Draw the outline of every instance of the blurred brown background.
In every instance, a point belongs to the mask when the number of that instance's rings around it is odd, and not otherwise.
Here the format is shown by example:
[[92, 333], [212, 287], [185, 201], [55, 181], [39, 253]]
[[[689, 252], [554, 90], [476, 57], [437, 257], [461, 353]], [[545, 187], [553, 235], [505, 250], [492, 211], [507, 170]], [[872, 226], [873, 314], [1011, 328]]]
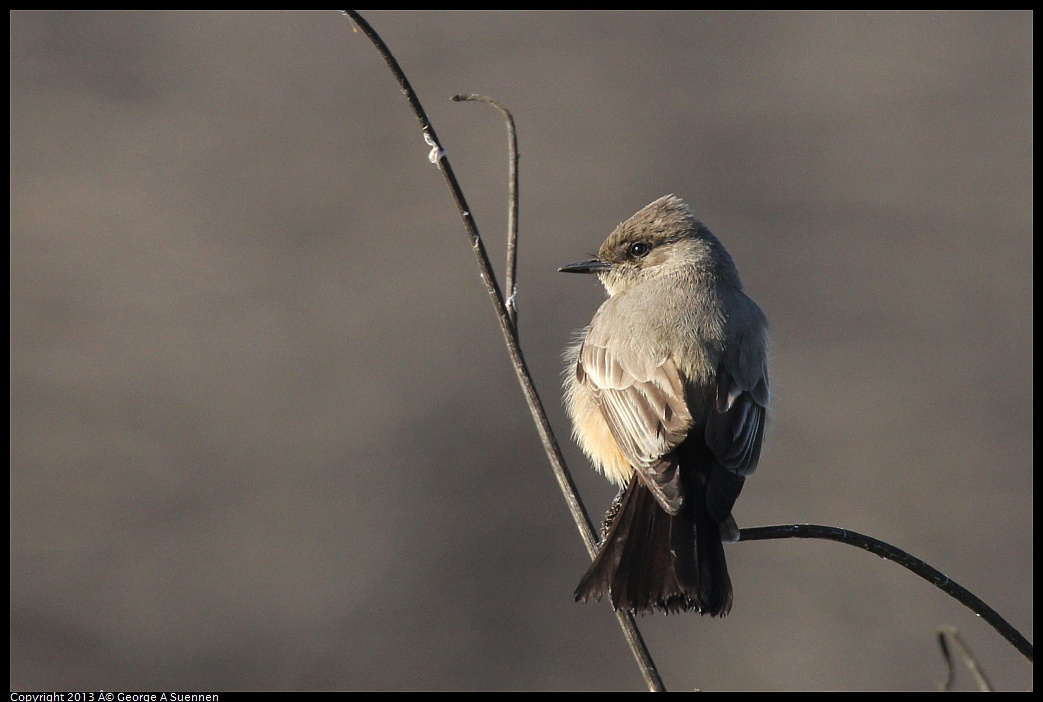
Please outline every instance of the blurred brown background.
[[[11, 689], [642, 689], [642, 683], [608, 607], [571, 601], [587, 558], [538, 443], [458, 215], [404, 99], [372, 45], [339, 13], [77, 13], [13, 12], [11, 30]], [[885, 14], [429, 12], [364, 11], [407, 71], [449, 153], [497, 265], [502, 268], [506, 170], [504, 126], [490, 107], [449, 102], [455, 92], [486, 92], [514, 109], [522, 148], [520, 315], [522, 345], [592, 515], [599, 516], [614, 493], [573, 447], [559, 400], [560, 351], [603, 299], [596, 281], [557, 274], [556, 266], [588, 256], [619, 221], [664, 193], [680, 194], [732, 251], [749, 290], [773, 322], [774, 419], [762, 465], [736, 507], [740, 526], [810, 521], [848, 527], [909, 549], [978, 594], [1032, 639], [1032, 15], [1028, 13]], [[999, 689], [1027, 689], [1032, 667], [997, 634], [952, 600], [898, 566], [835, 543], [790, 540], [729, 546], [736, 607], [723, 621], [693, 615], [642, 619], [642, 629], [669, 688], [931, 690], [945, 676], [934, 631], [955, 624]]]

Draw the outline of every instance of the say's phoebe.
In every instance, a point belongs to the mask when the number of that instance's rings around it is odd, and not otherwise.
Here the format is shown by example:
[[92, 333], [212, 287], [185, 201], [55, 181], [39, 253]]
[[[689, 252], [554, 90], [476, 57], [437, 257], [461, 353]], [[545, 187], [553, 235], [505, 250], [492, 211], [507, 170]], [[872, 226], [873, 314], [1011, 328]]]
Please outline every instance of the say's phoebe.
[[694, 610], [717, 617], [729, 613], [733, 596], [722, 541], [736, 541], [739, 531], [730, 513], [746, 478], [755, 470], [759, 458], [769, 397], [767, 366], [767, 322], [761, 310], [745, 293], [730, 254], [679, 198], [669, 196], [656, 200], [619, 225], [602, 245], [595, 259], [561, 267], [562, 272], [596, 273], [609, 295], [580, 339], [566, 354], [565, 401], [579, 445], [606, 477], [624, 488], [608, 516], [600, 550], [575, 592], [577, 602], [608, 595], [614, 607], [642, 612]]

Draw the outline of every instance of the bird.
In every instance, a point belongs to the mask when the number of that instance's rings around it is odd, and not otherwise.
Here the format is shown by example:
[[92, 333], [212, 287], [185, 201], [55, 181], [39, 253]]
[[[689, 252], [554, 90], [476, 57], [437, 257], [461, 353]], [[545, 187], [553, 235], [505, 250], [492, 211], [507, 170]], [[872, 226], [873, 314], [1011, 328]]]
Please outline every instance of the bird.
[[605, 518], [598, 552], [575, 591], [576, 601], [609, 599], [615, 609], [641, 613], [693, 611], [720, 617], [730, 613], [734, 595], [722, 544], [740, 538], [732, 510], [746, 479], [754, 472], [760, 459], [770, 395], [767, 365], [768, 325], [763, 311], [745, 292], [731, 255], [681, 198], [669, 194], [654, 201], [617, 226], [600, 247], [595, 258], [561, 267], [560, 272], [596, 274], [609, 296], [565, 353], [564, 402], [578, 444], [599, 471], [621, 488]]

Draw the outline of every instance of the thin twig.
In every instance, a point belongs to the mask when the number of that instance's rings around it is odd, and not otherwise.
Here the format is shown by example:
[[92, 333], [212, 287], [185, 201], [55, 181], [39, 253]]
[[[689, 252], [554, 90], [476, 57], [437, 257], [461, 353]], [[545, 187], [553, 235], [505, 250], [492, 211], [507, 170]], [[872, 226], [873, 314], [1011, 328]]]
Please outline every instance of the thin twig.
[[939, 686], [939, 691], [944, 692], [951, 692], [954, 688], [956, 676], [956, 670], [952, 655], [943, 630], [938, 632], [938, 641], [946, 667], [946, 678]]
[[877, 539], [849, 530], [814, 524], [792, 524], [750, 528], [740, 530], [740, 541], [748, 541], [787, 538], [811, 538], [831, 540], [858, 547], [901, 565], [934, 585], [973, 611], [995, 629], [1032, 663], [1033, 659], [1033, 646], [1022, 634], [981, 599], [927, 563], [898, 548]]
[[942, 627], [938, 633], [938, 640], [947, 668], [947, 677], [945, 682], [940, 686], [940, 690], [944, 692], [952, 691], [955, 681], [956, 674], [952, 651], [949, 642], [953, 644], [978, 686], [978, 692], [994, 692], [993, 688], [977, 661], [954, 627]]
[[[439, 140], [416, 94], [394, 56], [378, 34], [355, 10], [344, 10], [374, 45], [392, 72], [419, 122], [427, 144], [432, 147], [429, 158], [441, 170], [470, 237], [480, 270], [496, 312], [512, 363], [554, 473], [567, 504], [591, 558], [596, 556], [598, 546], [596, 534], [567, 467], [527, 367], [493, 270], [472, 214]], [[637, 627], [632, 614], [628, 611], [616, 611], [617, 618], [649, 689], [653, 691], [664, 691], [665, 687]]]
[[517, 294], [516, 271], [518, 231], [518, 204], [519, 200], [518, 179], [518, 145], [514, 118], [509, 110], [494, 98], [476, 94], [452, 96], [452, 101], [473, 101], [487, 103], [499, 110], [505, 119], [508, 135], [509, 170], [508, 189], [508, 220], [507, 253], [505, 284], [508, 295], [505, 305], [515, 329], [515, 335], [518, 336], [517, 313]]

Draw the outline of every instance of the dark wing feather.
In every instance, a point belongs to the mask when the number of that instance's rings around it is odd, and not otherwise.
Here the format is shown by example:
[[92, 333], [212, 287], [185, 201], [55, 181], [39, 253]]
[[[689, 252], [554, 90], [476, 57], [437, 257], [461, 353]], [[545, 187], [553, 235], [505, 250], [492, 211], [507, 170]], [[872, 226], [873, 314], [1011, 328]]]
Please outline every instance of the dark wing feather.
[[746, 478], [755, 471], [760, 456], [769, 394], [765, 364], [746, 364], [756, 369], [745, 378], [736, 377], [725, 368], [744, 368], [737, 358], [725, 357], [718, 370], [716, 403], [707, 418], [705, 435], [708, 447], [720, 465], [711, 472], [707, 495], [707, 502], [711, 515], [720, 522], [726, 522]]

